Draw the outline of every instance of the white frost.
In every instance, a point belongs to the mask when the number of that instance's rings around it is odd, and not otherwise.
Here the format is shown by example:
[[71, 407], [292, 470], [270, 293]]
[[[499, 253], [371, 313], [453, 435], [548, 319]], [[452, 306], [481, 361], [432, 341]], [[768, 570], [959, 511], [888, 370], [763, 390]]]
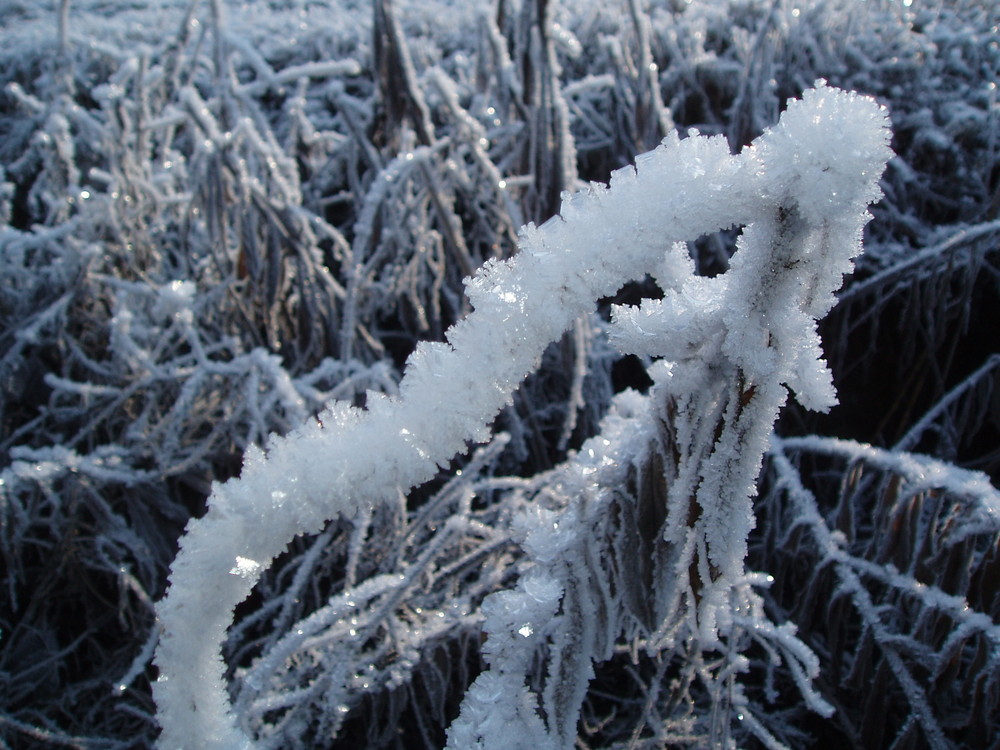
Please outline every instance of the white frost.
[[[857, 246], [866, 203], [878, 194], [875, 182], [888, 155], [884, 114], [869, 100], [822, 86], [791, 105], [782, 123], [740, 156], [732, 156], [724, 137], [667, 137], [661, 146], [611, 176], [610, 188], [596, 187], [565, 201], [566, 216], [522, 230], [519, 257], [485, 265], [466, 285], [475, 312], [448, 330], [447, 343], [422, 344], [409, 359], [398, 397], [373, 399], [368, 412], [333, 403], [322, 415], [249, 457], [240, 478], [215, 487], [206, 516], [190, 524], [172, 569], [168, 594], [157, 609], [164, 630], [156, 658], [161, 676], [155, 687], [164, 748], [240, 748], [252, 745], [237, 724], [228, 702], [220, 647], [236, 605], [249, 594], [259, 574], [295, 535], [316, 532], [336, 516], [356, 517], [430, 477], [471, 442], [486, 438], [490, 424], [522, 379], [536, 367], [545, 347], [627, 281], [655, 272], [668, 295], [663, 304], [639, 310], [620, 335], [625, 347], [639, 349], [647, 326], [654, 342], [647, 351], [677, 355], [706, 346], [745, 372], [762, 395], [742, 443], [736, 437], [702, 468], [703, 527], [709, 556], [729, 581], [741, 574], [746, 534], [753, 522], [747, 500], [786, 381], [823, 406], [831, 394], [808, 373], [815, 367], [814, 329], [806, 325], [828, 302]], [[558, 604], [559, 580], [540, 571], [514, 591], [497, 594], [484, 606], [490, 638], [484, 649], [492, 667], [475, 682], [449, 740], [453, 747], [510, 747], [511, 731], [485, 731], [489, 726], [517, 726], [517, 746], [537, 748], [565, 742], [573, 714], [572, 701], [558, 697], [567, 722], [552, 740], [522, 677], [535, 643], [544, 636]], [[745, 240], [746, 270], [734, 266], [732, 280], [713, 285], [692, 281], [683, 243], [732, 225], [752, 225]], [[752, 259], [771, 245], [801, 245], [814, 255], [801, 264], [811, 284], [774, 308], [754, 305], [755, 294], [774, 295], [785, 289], [780, 273], [772, 281]], [[557, 564], [564, 529], [551, 528], [525, 545]], [[576, 696], [589, 678], [590, 656], [579, 651], [575, 682], [567, 695]], [[685, 330], [683, 351], [674, 352], [669, 341], [674, 313]], [[726, 306], [736, 299], [751, 305], [749, 315], [730, 319]], [[698, 389], [707, 383], [674, 375], [668, 387]], [[787, 209], [802, 217], [801, 225], [778, 216]], [[120, 322], [122, 342], [127, 340], [129, 321], [123, 312]], [[767, 352], [766, 332], [776, 335], [775, 352]], [[704, 599], [723, 603], [721, 589]], [[599, 620], [587, 619], [586, 628], [601, 628]], [[545, 700], [556, 701], [550, 685]]]

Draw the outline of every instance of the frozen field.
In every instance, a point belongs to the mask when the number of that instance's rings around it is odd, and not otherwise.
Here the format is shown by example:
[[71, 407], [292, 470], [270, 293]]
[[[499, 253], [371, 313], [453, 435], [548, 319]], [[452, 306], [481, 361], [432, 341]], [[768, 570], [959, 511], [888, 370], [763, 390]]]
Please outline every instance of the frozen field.
[[[233, 747], [243, 735], [265, 748], [1000, 748], [1000, 179], [1000, 14], [987, 3], [955, 0], [661, 0], [83, 1], [0, 1], [0, 747], [147, 748], [166, 726], [164, 747]], [[251, 595], [212, 627], [200, 618], [231, 590]], [[788, 103], [821, 84], [777, 126]], [[865, 250], [848, 271], [862, 223]]]

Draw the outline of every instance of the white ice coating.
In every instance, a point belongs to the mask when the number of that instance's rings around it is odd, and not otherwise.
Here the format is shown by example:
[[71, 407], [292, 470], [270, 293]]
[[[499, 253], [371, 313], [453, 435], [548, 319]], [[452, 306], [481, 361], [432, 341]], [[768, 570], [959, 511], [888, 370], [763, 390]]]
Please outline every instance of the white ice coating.
[[[370, 395], [367, 411], [336, 403], [296, 430], [246, 454], [241, 477], [213, 487], [205, 517], [190, 522], [171, 570], [169, 591], [157, 608], [163, 631], [155, 659], [161, 675], [154, 689], [162, 729], [161, 749], [253, 748], [253, 741], [239, 729], [227, 697], [221, 648], [236, 605], [248, 596], [260, 574], [296, 535], [319, 532], [333, 517], [352, 517], [430, 478], [455, 455], [488, 436], [490, 422], [511, 399], [514, 389], [537, 365], [546, 346], [625, 283], [651, 273], [667, 287], [665, 301], [641, 308], [618, 326], [620, 347], [675, 358], [699, 347], [697, 312], [713, 306], [732, 331], [723, 346], [755, 377], [789, 384], [807, 406], [828, 407], [834, 397], [815, 333], [815, 317], [824, 313], [859, 247], [868, 204], [879, 196], [877, 181], [889, 156], [886, 112], [871, 100], [821, 85], [790, 106], [777, 126], [735, 157], [723, 137], [669, 137], [655, 150], [637, 157], [635, 166], [613, 172], [609, 187], [597, 184], [564, 199], [560, 214], [539, 227], [529, 224], [520, 232], [520, 253], [508, 261], [487, 263], [466, 285], [475, 312], [448, 330], [446, 343], [422, 343], [410, 358], [397, 397]], [[794, 211], [814, 237], [829, 233], [806, 244], [810, 289], [804, 303], [781, 320], [726, 319], [729, 300], [781, 292], [782, 268], [763, 278], [752, 259], [753, 237], [734, 258], [732, 270], [713, 285], [694, 277], [682, 243], [732, 225], [773, 224], [778, 209]], [[512, 693], [499, 674], [477, 682], [472, 690], [510, 697], [500, 707], [518, 720], [523, 736], [536, 737], [544, 729], [515, 684]], [[759, 359], [759, 335], [779, 330], [791, 367]], [[538, 587], [537, 609], [550, 611], [556, 594], [545, 581], [525, 580], [519, 591], [529, 596]], [[508, 623], [517, 631], [533, 633], [527, 611]]]

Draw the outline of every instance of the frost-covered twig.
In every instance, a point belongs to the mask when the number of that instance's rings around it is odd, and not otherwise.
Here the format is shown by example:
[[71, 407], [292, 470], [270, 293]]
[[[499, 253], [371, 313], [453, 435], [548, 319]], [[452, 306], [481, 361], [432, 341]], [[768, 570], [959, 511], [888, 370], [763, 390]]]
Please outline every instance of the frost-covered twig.
[[[888, 156], [883, 115], [869, 100], [821, 87], [793, 105], [781, 126], [739, 157], [731, 157], [723, 138], [672, 139], [613, 175], [609, 189], [598, 185], [563, 200], [562, 214], [539, 227], [527, 226], [521, 236], [522, 254], [509, 261], [488, 263], [467, 286], [475, 312], [448, 331], [448, 343], [421, 344], [411, 357], [397, 397], [370, 396], [367, 412], [333, 403], [316, 419], [246, 456], [241, 478], [215, 487], [206, 516], [190, 524], [172, 569], [170, 591], [158, 609], [164, 630], [156, 660], [162, 672], [155, 689], [163, 732], [160, 746], [238, 748], [252, 743], [236, 726], [226, 698], [220, 649], [234, 607], [249, 594], [261, 571], [296, 535], [317, 532], [331, 517], [360, 515], [429, 477], [470, 442], [487, 438], [489, 422], [510, 399], [512, 390], [536, 365], [544, 347], [559, 336], [598, 299], [611, 294], [627, 281], [655, 271], [667, 290], [682, 288], [691, 268], [676, 243], [735, 224], [764, 221], [755, 246], [764, 251], [786, 205], [810, 227], [819, 229], [819, 246], [805, 245], [817, 258], [813, 286], [797, 292], [801, 304], [788, 314], [808, 324], [830, 305], [832, 292], [857, 246], [868, 203], [878, 194], [875, 182]], [[754, 361], [756, 349], [738, 337], [796, 326], [786, 318], [766, 323], [753, 315], [719, 343], [749, 374], [732, 404], [748, 405], [748, 388], [778, 388], [786, 381], [812, 406], [828, 404], [832, 394], [816, 359], [817, 345], [794, 351], [791, 368], [777, 373], [768, 357]], [[711, 535], [723, 518], [706, 507], [709, 561], [726, 573], [742, 558], [744, 519], [729, 543]], [[723, 490], [747, 497], [749, 476], [704, 475]], [[747, 279], [732, 292], [739, 297], [768, 280]], [[828, 258], [818, 259], [828, 241], [841, 249]], [[753, 424], [758, 443], [771, 428]], [[810, 259], [779, 258], [793, 267]], [[743, 463], [752, 470], [760, 461], [751, 455]], [[521, 714], [537, 730], [540, 719]]]

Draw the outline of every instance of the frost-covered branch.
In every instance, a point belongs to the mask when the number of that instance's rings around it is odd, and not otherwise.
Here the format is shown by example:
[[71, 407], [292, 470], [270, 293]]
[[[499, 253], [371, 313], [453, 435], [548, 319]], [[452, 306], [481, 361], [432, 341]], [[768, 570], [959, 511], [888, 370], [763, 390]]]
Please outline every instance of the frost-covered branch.
[[[740, 411], [760, 397], [772, 421], [785, 381], [810, 405], [826, 406], [832, 396], [815, 344], [800, 349], [802, 342], [814, 341], [814, 318], [829, 306], [832, 292], [857, 249], [867, 204], [878, 195], [876, 182], [888, 155], [883, 114], [871, 101], [822, 86], [792, 105], [777, 128], [735, 158], [722, 137], [668, 138], [660, 147], [613, 174], [609, 188], [599, 185], [563, 199], [561, 214], [539, 227], [528, 225], [520, 235], [521, 254], [509, 261], [490, 261], [466, 286], [475, 312], [449, 330], [447, 343], [421, 344], [408, 361], [397, 398], [370, 394], [367, 411], [332, 403], [315, 421], [246, 454], [241, 478], [214, 487], [206, 516], [190, 524], [171, 572], [171, 588], [158, 609], [164, 631], [156, 659], [162, 673], [155, 689], [163, 731], [161, 747], [246, 748], [252, 743], [237, 727], [227, 702], [220, 646], [236, 605], [249, 594], [261, 572], [296, 535], [318, 532], [330, 518], [358, 516], [431, 477], [469, 443], [485, 440], [490, 424], [521, 380], [536, 366], [543, 350], [582, 315], [629, 280], [654, 272], [667, 291], [684, 291], [692, 271], [679, 243], [731, 225], [752, 224], [745, 255], [784, 245], [780, 235], [793, 233], [806, 252], [802, 257], [775, 256], [790, 268], [816, 260], [809, 286], [798, 290], [787, 316], [765, 321], [769, 309], [754, 306], [757, 297], [784, 294], [778, 267], [769, 275], [754, 262], [729, 293], [746, 299], [749, 319], [729, 320], [730, 310], [714, 311], [732, 330], [721, 340], [708, 339], [746, 374], [734, 393], [714, 408]], [[719, 525], [728, 521], [730, 492], [737, 507], [747, 503], [760, 451], [736, 459], [737, 472], [727, 469], [747, 436], [762, 446], [771, 422], [757, 418], [744, 427], [733, 413], [733, 445], [719, 451], [722, 463], [703, 472], [699, 503], [705, 518], [706, 564], [728, 575], [740, 566], [751, 519], [737, 509], [735, 532], [718, 537]], [[772, 333], [774, 351], [790, 348], [783, 358], [767, 354], [769, 341], [749, 340]], [[709, 450], [711, 434], [698, 436], [689, 444]], [[785, 329], [796, 331], [794, 341], [781, 341]], [[689, 346], [697, 348], [699, 331], [696, 323]], [[536, 731], [540, 718], [522, 714]], [[723, 494], [710, 503], [712, 486]], [[824, 256], [828, 245], [839, 250]]]

